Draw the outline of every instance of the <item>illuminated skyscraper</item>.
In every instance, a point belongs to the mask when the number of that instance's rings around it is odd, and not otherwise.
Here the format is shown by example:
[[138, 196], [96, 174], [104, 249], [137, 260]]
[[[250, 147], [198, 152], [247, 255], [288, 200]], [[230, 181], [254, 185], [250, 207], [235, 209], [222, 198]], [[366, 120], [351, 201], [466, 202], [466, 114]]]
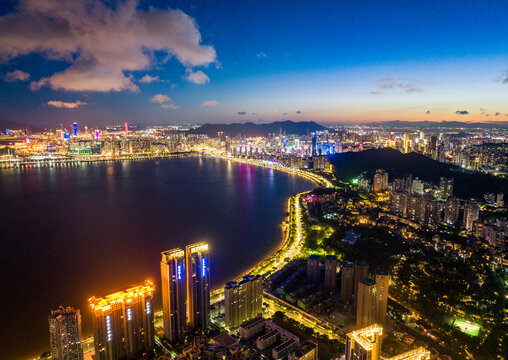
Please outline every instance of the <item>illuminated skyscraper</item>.
[[346, 343], [345, 360], [379, 360], [381, 354], [382, 334], [383, 328], [375, 323], [374, 325], [357, 330], [347, 334], [346, 337]]
[[466, 229], [470, 231], [473, 229], [473, 223], [477, 220], [479, 219], [479, 208], [478, 204], [474, 201], [468, 201], [464, 207], [463, 226]]
[[185, 255], [183, 249], [175, 249], [163, 252], [162, 251], [161, 269], [163, 312], [164, 335], [169, 342], [178, 342], [184, 339], [186, 328], [186, 313], [187, 309], [186, 300], [187, 294], [185, 264]]
[[388, 187], [388, 174], [385, 170], [381, 169], [377, 169], [373, 181], [373, 191], [376, 192], [385, 191]]
[[355, 263], [354, 274], [354, 291], [355, 297], [358, 292], [358, 290], [359, 282], [363, 280], [364, 279], [368, 278], [368, 274], [369, 268], [368, 263], [365, 261], [358, 261]]
[[341, 299], [344, 301], [351, 301], [353, 293], [354, 285], [354, 267], [352, 263], [344, 263], [341, 268]]
[[210, 297], [209, 274], [209, 249], [208, 244], [203, 242], [186, 246], [186, 264], [187, 286], [187, 324], [189, 330], [207, 329], [209, 323]]
[[308, 257], [307, 264], [307, 281], [312, 282], [310, 283], [318, 284], [320, 281], [320, 259], [321, 259], [319, 255], [311, 255]]
[[410, 135], [406, 133], [405, 135], [404, 133], [404, 153], [409, 153], [411, 146], [411, 144]]
[[459, 199], [458, 199], [454, 197], [449, 197], [446, 202], [444, 208], [444, 221], [448, 224], [454, 225], [458, 220], [459, 218], [460, 203]]
[[455, 179], [451, 178], [440, 177], [439, 193], [440, 193], [441, 198], [446, 199], [449, 197], [453, 195], [453, 188], [454, 180]]
[[374, 322], [374, 306], [376, 299], [376, 283], [373, 279], [367, 278], [359, 282], [357, 295], [355, 293], [356, 307], [356, 329], [360, 329], [372, 325]]
[[136, 286], [101, 298], [91, 297], [89, 301], [92, 309], [93, 319], [95, 351], [95, 360], [136, 359], [144, 353], [150, 353], [154, 346], [154, 328], [152, 299], [155, 288], [151, 282], [147, 281], [142, 285]]
[[325, 290], [329, 292], [335, 292], [336, 288], [336, 277], [337, 261], [337, 257], [333, 255], [328, 255], [325, 259]]
[[228, 328], [232, 329], [237, 328], [240, 324], [253, 318], [262, 312], [262, 276], [255, 276], [249, 275], [244, 277], [242, 281], [238, 282], [233, 281], [226, 283], [225, 290], [225, 323]]
[[384, 326], [386, 322], [387, 305], [388, 297], [389, 280], [389, 276], [387, 272], [383, 270], [378, 270], [375, 277], [376, 287], [376, 294], [374, 310], [374, 323], [381, 324], [379, 325]]
[[417, 348], [409, 351], [393, 357], [385, 359], [388, 360], [430, 360], [430, 351], [423, 347], [419, 347]]
[[82, 336], [81, 329], [81, 318], [80, 311], [70, 307], [65, 308], [61, 307], [58, 310], [52, 311], [48, 318], [49, 323], [50, 341], [52, 359], [57, 360], [83, 360]]
[[73, 124], [73, 136], [76, 137], [77, 137], [78, 130], [77, 125], [77, 124], [75, 121]]

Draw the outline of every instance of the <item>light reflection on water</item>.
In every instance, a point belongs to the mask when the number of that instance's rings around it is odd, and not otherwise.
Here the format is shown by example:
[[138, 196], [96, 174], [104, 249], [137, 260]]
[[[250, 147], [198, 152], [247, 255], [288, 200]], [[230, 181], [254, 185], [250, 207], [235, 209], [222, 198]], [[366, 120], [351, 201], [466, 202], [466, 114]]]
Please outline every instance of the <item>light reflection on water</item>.
[[[1, 358], [25, 358], [45, 350], [48, 346], [47, 312], [61, 304], [76, 306], [82, 310], [84, 334], [91, 335], [91, 321], [87, 301], [92, 295], [101, 295], [150, 278], [160, 290], [159, 264], [161, 251], [202, 240], [209, 241], [213, 251], [211, 256], [212, 286], [220, 285], [267, 255], [278, 246], [281, 236], [280, 224], [284, 219], [286, 199], [292, 194], [312, 188], [311, 182], [293, 175], [217, 159], [193, 157], [188, 158], [124, 162], [95, 163], [84, 166], [52, 167], [2, 170], [0, 174], [0, 227], [2, 234], [0, 245], [0, 276], [3, 293], [9, 295], [0, 297], [0, 306], [6, 310], [0, 325], [0, 338]], [[160, 294], [157, 289], [155, 297], [155, 308], [160, 308]]]

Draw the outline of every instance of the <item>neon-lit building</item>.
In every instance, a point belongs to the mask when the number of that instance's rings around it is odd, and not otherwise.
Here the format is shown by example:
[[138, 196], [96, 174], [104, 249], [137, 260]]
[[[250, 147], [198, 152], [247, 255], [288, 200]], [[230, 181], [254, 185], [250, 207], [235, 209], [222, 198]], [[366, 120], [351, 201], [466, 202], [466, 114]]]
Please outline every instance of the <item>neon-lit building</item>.
[[78, 131], [77, 123], [75, 121], [73, 124], [73, 137], [77, 137]]
[[184, 251], [180, 248], [162, 252], [161, 269], [163, 309], [163, 313], [164, 335], [169, 342], [179, 342], [184, 339], [186, 328], [186, 306], [187, 291], [186, 286], [185, 255]]
[[205, 241], [186, 246], [186, 264], [187, 286], [187, 324], [188, 330], [206, 329], [210, 321], [210, 311], [209, 258], [209, 246]]
[[346, 335], [345, 360], [379, 360], [380, 358], [382, 341], [382, 336], [383, 328], [375, 323], [374, 325], [351, 332]]
[[149, 280], [143, 284], [100, 298], [93, 297], [88, 300], [92, 308], [95, 350], [95, 360], [101, 360], [132, 359], [136, 359], [145, 353], [151, 353], [154, 346], [154, 328], [153, 301], [154, 286]]
[[399, 355], [386, 359], [387, 360], [430, 360], [430, 351], [423, 347], [419, 347], [417, 348], [409, 351]]
[[61, 307], [57, 310], [52, 311], [48, 318], [49, 325], [50, 341], [52, 359], [57, 360], [83, 360], [82, 334], [81, 329], [81, 318], [80, 311], [70, 307], [65, 308]]

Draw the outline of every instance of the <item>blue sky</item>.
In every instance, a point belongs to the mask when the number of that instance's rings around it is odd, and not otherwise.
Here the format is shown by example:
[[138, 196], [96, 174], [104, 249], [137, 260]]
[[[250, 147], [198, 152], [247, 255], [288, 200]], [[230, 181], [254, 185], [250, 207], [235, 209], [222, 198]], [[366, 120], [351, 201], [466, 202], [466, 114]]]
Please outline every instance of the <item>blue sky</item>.
[[[77, 121], [91, 125], [128, 122], [144, 124], [292, 120], [312, 120], [329, 123], [413, 120], [508, 121], [508, 5], [506, 1], [173, 1], [134, 1], [122, 2], [76, 1], [66, 10], [55, 0], [27, 0], [22, 3], [9, 2], [0, 18], [0, 92], [0, 118], [34, 124], [56, 124]], [[49, 19], [57, 19], [62, 27], [56, 28]], [[32, 24], [28, 28], [11, 25], [15, 23]], [[46, 34], [38, 40], [38, 33]]]

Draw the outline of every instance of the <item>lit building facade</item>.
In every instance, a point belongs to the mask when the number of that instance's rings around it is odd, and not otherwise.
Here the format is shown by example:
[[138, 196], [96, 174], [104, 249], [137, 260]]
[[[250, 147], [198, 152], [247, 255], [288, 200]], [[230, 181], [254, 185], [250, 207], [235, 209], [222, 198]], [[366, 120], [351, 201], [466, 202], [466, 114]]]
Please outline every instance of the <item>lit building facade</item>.
[[409, 351], [393, 357], [386, 359], [387, 360], [429, 360], [431, 359], [430, 355], [430, 351], [423, 347], [419, 347], [417, 348]]
[[359, 282], [358, 287], [358, 293], [355, 295], [356, 299], [356, 328], [358, 329], [366, 327], [372, 325], [374, 322], [374, 306], [376, 299], [376, 281], [370, 278], [367, 278]]
[[477, 202], [473, 201], [469, 201], [464, 207], [463, 223], [463, 227], [467, 230], [472, 231], [474, 222], [479, 219], [479, 206]]
[[378, 270], [375, 277], [376, 287], [376, 293], [374, 309], [374, 323], [381, 324], [379, 325], [384, 326], [386, 322], [387, 304], [388, 300], [389, 280], [389, 276], [387, 272], [383, 270]]
[[163, 312], [164, 335], [166, 339], [172, 343], [183, 341], [186, 329], [186, 315], [187, 307], [186, 300], [187, 296], [185, 262], [185, 254], [183, 249], [174, 249], [168, 251], [162, 252], [161, 269]]
[[263, 291], [262, 284], [262, 276], [257, 276], [249, 275], [243, 277], [243, 280], [239, 282], [232, 281], [227, 283], [224, 290], [225, 296], [225, 326], [231, 329], [237, 328], [241, 324], [253, 318], [262, 313], [262, 295]]
[[382, 336], [383, 328], [376, 324], [351, 332], [346, 335], [345, 360], [379, 360], [381, 354]]
[[354, 292], [356, 298], [358, 291], [359, 282], [365, 279], [368, 278], [368, 274], [369, 268], [368, 263], [365, 261], [359, 261], [355, 263], [354, 272]]
[[206, 241], [186, 246], [186, 264], [187, 286], [187, 326], [189, 330], [207, 329], [210, 319], [210, 300], [209, 269], [209, 247]]
[[52, 359], [57, 360], [83, 360], [82, 334], [81, 329], [81, 318], [80, 311], [70, 307], [65, 308], [61, 307], [57, 310], [52, 311], [48, 318], [49, 325], [50, 341]]
[[145, 353], [151, 353], [154, 346], [153, 295], [155, 288], [151, 282], [147, 281], [142, 285], [137, 286], [100, 298], [93, 297], [88, 300], [92, 308], [95, 349], [95, 360], [135, 359]]

